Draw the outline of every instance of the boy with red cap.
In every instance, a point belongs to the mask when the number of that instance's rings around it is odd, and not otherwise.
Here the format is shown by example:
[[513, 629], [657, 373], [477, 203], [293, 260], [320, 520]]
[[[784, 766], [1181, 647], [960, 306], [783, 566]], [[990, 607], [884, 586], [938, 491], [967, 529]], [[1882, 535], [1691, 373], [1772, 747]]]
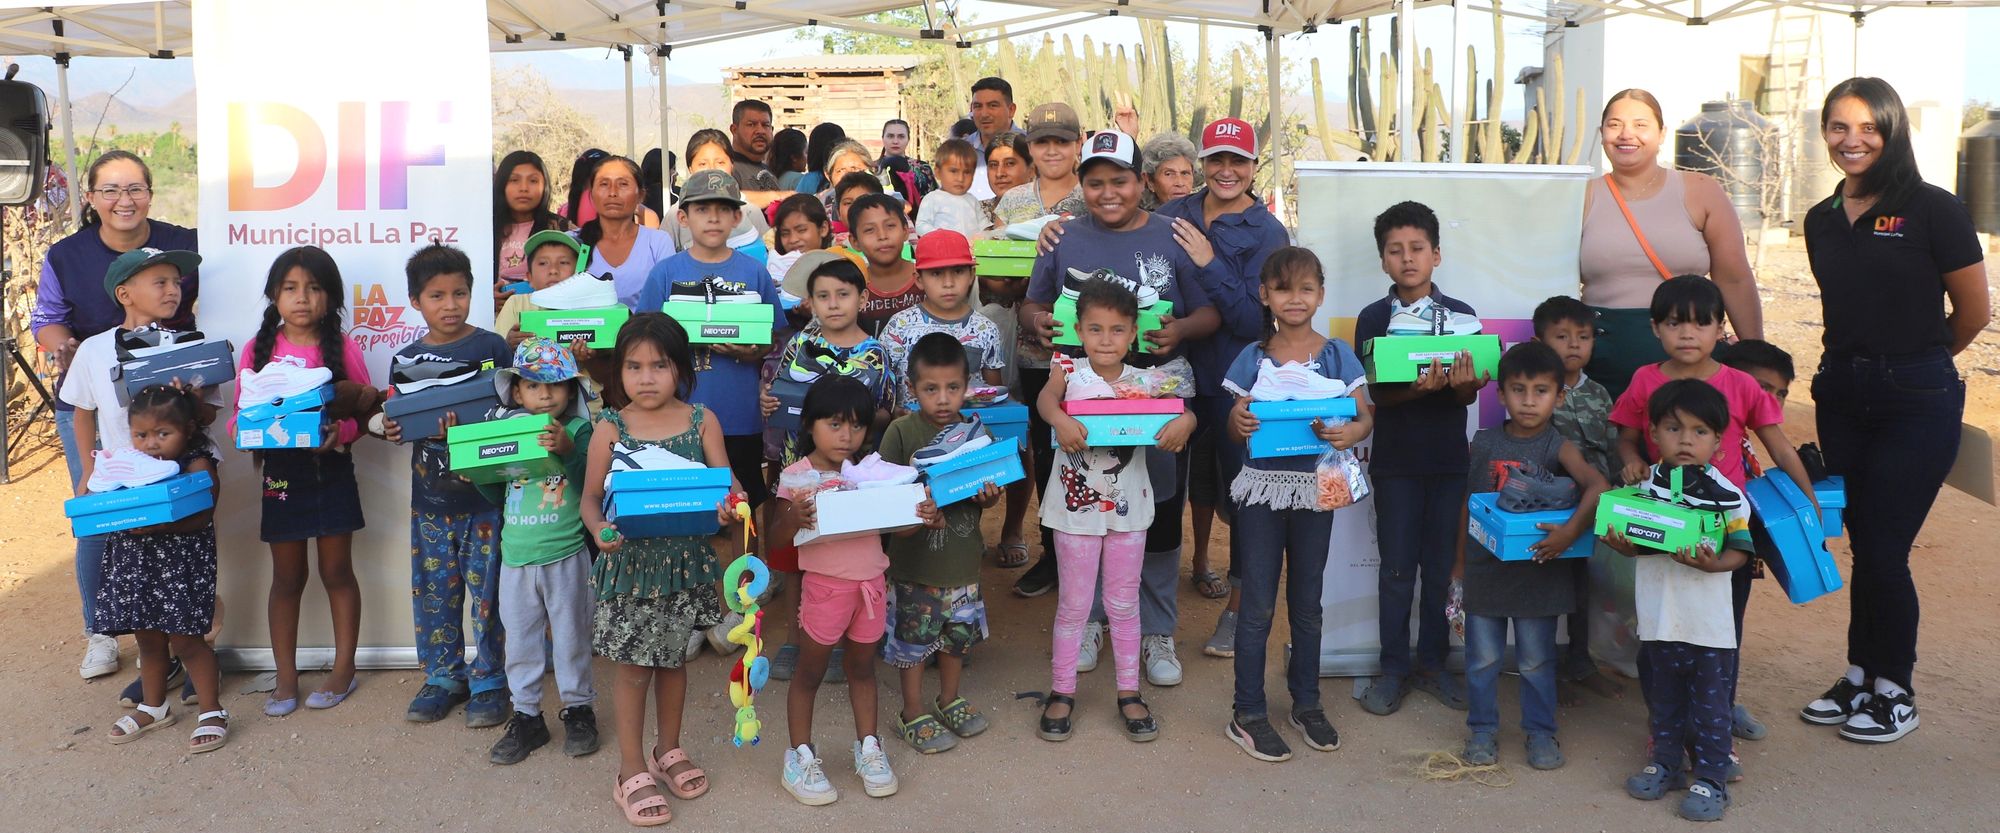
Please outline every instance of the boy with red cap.
[[959, 341], [967, 355], [969, 370], [989, 386], [1001, 385], [1001, 369], [1006, 366], [998, 328], [991, 320], [977, 314], [972, 300], [976, 281], [970, 243], [962, 233], [941, 228], [921, 237], [915, 245], [916, 280], [924, 295], [921, 303], [893, 315], [883, 328], [880, 339], [887, 350], [893, 390], [903, 393], [902, 411], [916, 411], [915, 399], [909, 392], [907, 366], [910, 350], [917, 340], [933, 332], [945, 332]]

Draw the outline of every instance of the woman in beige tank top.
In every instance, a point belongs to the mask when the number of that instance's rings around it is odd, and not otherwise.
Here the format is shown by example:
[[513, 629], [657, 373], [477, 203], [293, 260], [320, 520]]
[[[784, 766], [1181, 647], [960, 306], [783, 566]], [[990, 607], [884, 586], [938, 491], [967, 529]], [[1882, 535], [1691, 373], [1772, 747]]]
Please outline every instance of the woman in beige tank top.
[[[1738, 338], [1762, 338], [1760, 304], [1740, 224], [1719, 181], [1704, 174], [1675, 171], [1657, 164], [1657, 155], [1667, 134], [1658, 101], [1644, 90], [1628, 89], [1613, 95], [1602, 114], [1599, 138], [1610, 165], [1609, 178], [1594, 178], [1587, 191], [1581, 245], [1581, 299], [1598, 311], [1600, 331], [1587, 372], [1617, 397], [1638, 367], [1667, 358], [1652, 333], [1649, 309], [1653, 291], [1665, 277], [1684, 274], [1708, 275], [1722, 291], [1730, 327]], [[1664, 277], [1645, 252], [1609, 189], [1614, 182], [1639, 228], [1668, 273]]]

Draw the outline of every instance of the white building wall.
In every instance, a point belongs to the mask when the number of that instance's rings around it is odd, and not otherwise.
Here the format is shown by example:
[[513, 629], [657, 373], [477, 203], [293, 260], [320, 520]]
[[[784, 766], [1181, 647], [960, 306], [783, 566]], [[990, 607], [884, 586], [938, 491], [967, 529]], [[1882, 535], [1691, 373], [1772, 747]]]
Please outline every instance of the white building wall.
[[[1737, 98], [1741, 56], [1770, 54], [1773, 16], [1768, 12], [1695, 27], [1632, 14], [1552, 32], [1544, 39], [1548, 58], [1562, 55], [1566, 85], [1583, 87], [1587, 105], [1581, 126], [1592, 130], [1607, 96], [1631, 86], [1645, 89], [1660, 99], [1670, 131], [1698, 115], [1702, 102]], [[1822, 90], [1854, 74], [1883, 77], [1895, 87], [1911, 113], [1914, 142], [1920, 168], [1928, 181], [1950, 190], [1955, 187], [1956, 148], [1964, 99], [1965, 17], [1963, 10], [1941, 8], [1883, 10], [1869, 16], [1857, 36], [1852, 21], [1844, 15], [1820, 13]], [[1586, 150], [1585, 163], [1602, 168], [1603, 154]], [[1662, 146], [1662, 163], [1672, 162], [1672, 139]]]

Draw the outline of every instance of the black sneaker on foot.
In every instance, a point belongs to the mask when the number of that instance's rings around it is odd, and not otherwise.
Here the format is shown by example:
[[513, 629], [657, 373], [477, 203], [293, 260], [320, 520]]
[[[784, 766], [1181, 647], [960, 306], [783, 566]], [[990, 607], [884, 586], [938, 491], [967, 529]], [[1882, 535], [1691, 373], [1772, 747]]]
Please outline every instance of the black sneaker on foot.
[[600, 748], [599, 731], [595, 720], [593, 707], [588, 705], [564, 708], [558, 716], [565, 727], [564, 755], [571, 757], [589, 756]]
[[1874, 693], [1855, 715], [1849, 718], [1840, 730], [1840, 735], [1847, 740], [1865, 743], [1886, 743], [1896, 741], [1918, 728], [1919, 719], [1912, 694], [1906, 690], [1890, 695]]
[[1800, 711], [1801, 720], [1818, 725], [1842, 725], [1859, 711], [1872, 694], [1864, 679], [1863, 684], [1856, 684], [1843, 675], [1818, 699], [1810, 703]]
[[1043, 558], [1025, 571], [1016, 581], [1013, 588], [1016, 594], [1026, 599], [1046, 594], [1058, 586], [1058, 578], [1055, 559], [1052, 554], [1045, 554]]
[[1290, 759], [1293, 753], [1265, 717], [1246, 718], [1239, 716], [1232, 720], [1227, 729], [1228, 737], [1249, 755], [1257, 760], [1269, 762], [1282, 762]]
[[534, 750], [550, 742], [550, 734], [544, 719], [541, 715], [529, 715], [517, 711], [513, 713], [506, 726], [503, 737], [492, 746], [489, 752], [489, 761], [495, 764], [509, 765], [521, 762]]
[[1312, 709], [1306, 711], [1293, 713], [1290, 718], [1291, 725], [1302, 733], [1305, 743], [1310, 747], [1319, 751], [1333, 751], [1339, 749], [1340, 741], [1338, 733], [1322, 709]]

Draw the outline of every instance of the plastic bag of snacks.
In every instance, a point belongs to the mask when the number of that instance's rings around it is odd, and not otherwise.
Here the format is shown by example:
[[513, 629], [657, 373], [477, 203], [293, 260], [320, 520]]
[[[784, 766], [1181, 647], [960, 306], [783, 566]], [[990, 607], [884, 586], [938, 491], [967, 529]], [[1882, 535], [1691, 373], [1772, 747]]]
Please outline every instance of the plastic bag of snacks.
[[1448, 596], [1445, 608], [1445, 614], [1454, 632], [1459, 638], [1463, 639], [1465, 635], [1465, 613], [1463, 605], [1463, 585], [1461, 580], [1453, 579], [1450, 584]]
[[1349, 506], [1367, 497], [1371, 490], [1358, 458], [1351, 450], [1329, 448], [1318, 457], [1316, 473], [1317, 508], [1322, 511], [1334, 510]]

